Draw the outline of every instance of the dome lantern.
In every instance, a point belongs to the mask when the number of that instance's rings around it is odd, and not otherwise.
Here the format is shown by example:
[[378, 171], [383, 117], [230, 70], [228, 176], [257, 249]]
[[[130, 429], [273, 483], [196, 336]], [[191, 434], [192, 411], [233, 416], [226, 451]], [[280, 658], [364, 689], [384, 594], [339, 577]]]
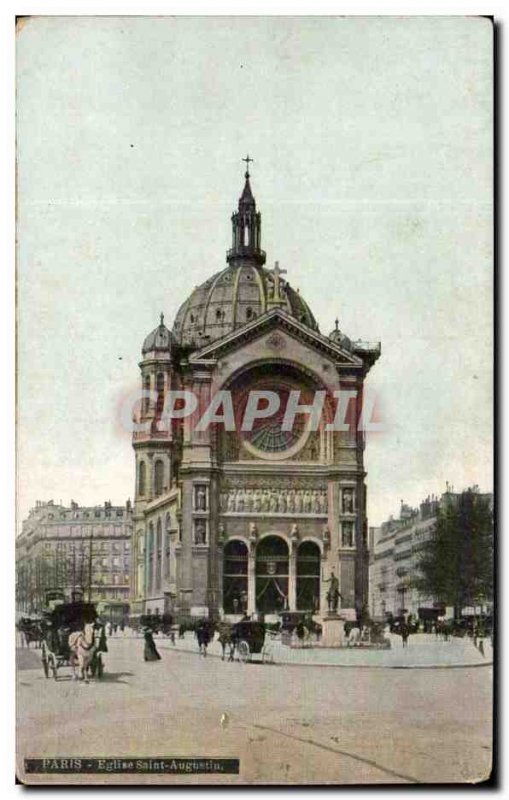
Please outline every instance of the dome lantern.
[[238, 203], [238, 210], [232, 214], [232, 248], [227, 252], [226, 261], [233, 266], [237, 266], [248, 261], [261, 267], [265, 262], [267, 256], [261, 248], [261, 213], [256, 211], [256, 203], [250, 185], [249, 163], [253, 161], [248, 155], [244, 160], [247, 166], [245, 174], [245, 185]]

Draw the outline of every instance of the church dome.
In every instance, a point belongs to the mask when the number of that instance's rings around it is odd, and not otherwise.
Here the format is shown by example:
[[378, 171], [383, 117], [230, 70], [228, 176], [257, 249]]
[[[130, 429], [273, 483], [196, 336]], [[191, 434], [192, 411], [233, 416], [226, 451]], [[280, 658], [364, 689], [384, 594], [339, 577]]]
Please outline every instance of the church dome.
[[[302, 297], [281, 276], [287, 270], [280, 270], [277, 261], [273, 270], [265, 269], [266, 253], [261, 247], [261, 214], [256, 208], [256, 202], [251, 189], [249, 169], [245, 171], [245, 186], [238, 201], [238, 208], [232, 215], [232, 245], [227, 254], [228, 267], [214, 275], [195, 289], [177, 313], [172, 333], [180, 345], [200, 348], [245, 325], [275, 307], [279, 307], [312, 329], [318, 331], [316, 320]], [[248, 165], [252, 160], [248, 156], [245, 160]]]
[[297, 291], [292, 288], [288, 282], [279, 277], [280, 273], [277, 264], [274, 271], [270, 271], [256, 264], [246, 260], [243, 264], [233, 263], [222, 271], [218, 272], [194, 290], [177, 312], [172, 334], [181, 345], [201, 347], [249, 323], [273, 307], [278, 307], [317, 332], [318, 326], [314, 317], [307, 304]]
[[145, 339], [142, 348], [142, 354], [145, 355], [150, 352], [170, 352], [174, 343], [174, 338], [172, 334], [164, 324], [164, 315], [161, 313], [159, 326], [152, 331]]

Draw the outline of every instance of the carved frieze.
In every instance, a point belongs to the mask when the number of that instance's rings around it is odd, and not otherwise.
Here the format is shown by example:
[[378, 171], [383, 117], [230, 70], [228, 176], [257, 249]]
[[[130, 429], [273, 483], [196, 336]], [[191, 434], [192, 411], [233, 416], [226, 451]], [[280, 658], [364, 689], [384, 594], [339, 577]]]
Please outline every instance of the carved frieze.
[[327, 494], [325, 490], [310, 487], [304, 488], [276, 488], [273, 481], [269, 481], [270, 487], [263, 488], [260, 484], [257, 488], [248, 488], [244, 487], [223, 489], [220, 496], [220, 506], [222, 514], [240, 514], [244, 515], [259, 514], [270, 514], [294, 516], [302, 514], [307, 515], [326, 515], [328, 509]]

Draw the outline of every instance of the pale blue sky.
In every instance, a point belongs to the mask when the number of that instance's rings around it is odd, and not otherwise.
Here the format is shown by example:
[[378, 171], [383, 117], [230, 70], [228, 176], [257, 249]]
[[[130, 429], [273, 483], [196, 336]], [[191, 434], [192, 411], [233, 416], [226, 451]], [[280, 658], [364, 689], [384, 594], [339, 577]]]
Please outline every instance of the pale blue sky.
[[335, 316], [349, 337], [382, 340], [382, 356], [369, 377], [369, 388], [379, 396], [387, 430], [367, 441], [369, 524], [377, 524], [398, 510], [400, 497], [412, 505], [451, 482], [457, 489], [475, 483], [492, 490], [492, 27], [482, 18], [43, 18], [31, 18], [18, 35], [18, 309], [19, 511], [23, 517], [37, 499], [123, 502], [134, 493], [133, 459], [129, 435], [118, 425], [118, 403], [137, 384], [141, 342], [164, 311], [168, 324], [193, 287], [223, 267], [230, 242], [230, 217], [242, 188], [243, 155], [253, 155], [252, 186], [262, 217], [262, 237], [269, 264], [278, 259], [292, 285], [300, 288], [325, 334], [332, 330]]

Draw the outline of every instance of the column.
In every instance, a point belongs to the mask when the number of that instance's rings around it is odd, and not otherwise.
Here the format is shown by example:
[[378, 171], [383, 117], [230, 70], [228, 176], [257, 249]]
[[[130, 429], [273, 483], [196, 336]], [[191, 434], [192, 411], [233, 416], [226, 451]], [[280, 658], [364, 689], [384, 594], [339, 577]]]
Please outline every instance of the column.
[[248, 606], [247, 611], [248, 615], [254, 614], [256, 611], [256, 561], [254, 548], [250, 548], [248, 556]]
[[297, 565], [297, 548], [292, 545], [289, 556], [289, 570], [288, 593], [288, 599], [289, 611], [296, 611], [297, 609]]

